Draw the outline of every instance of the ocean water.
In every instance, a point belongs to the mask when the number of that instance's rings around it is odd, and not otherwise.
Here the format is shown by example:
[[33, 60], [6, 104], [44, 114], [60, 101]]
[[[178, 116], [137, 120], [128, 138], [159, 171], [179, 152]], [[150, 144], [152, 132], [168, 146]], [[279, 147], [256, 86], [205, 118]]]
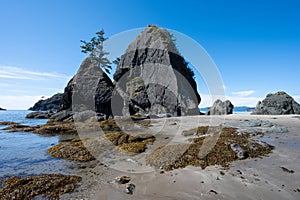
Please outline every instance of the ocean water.
[[[7, 126], [0, 126], [0, 178], [6, 177], [11, 175], [22, 176], [34, 175], [50, 173], [62, 173], [69, 174], [68, 166], [72, 164], [72, 161], [60, 159], [53, 158], [47, 153], [47, 149], [57, 144], [59, 140], [59, 136], [41, 136], [37, 134], [28, 133], [22, 132], [8, 132], [2, 129]], [[25, 116], [31, 111], [0, 111], [0, 121], [12, 121], [31, 126], [45, 124], [47, 120], [43, 119], [26, 119]]]
[[[254, 108], [253, 107], [241, 106], [236, 106], [238, 107], [234, 107], [233, 112], [233, 114], [243, 114], [250, 115], [254, 110]], [[206, 107], [204, 108], [199, 108], [200, 112], [205, 113], [207, 113], [205, 112], [209, 109]]]

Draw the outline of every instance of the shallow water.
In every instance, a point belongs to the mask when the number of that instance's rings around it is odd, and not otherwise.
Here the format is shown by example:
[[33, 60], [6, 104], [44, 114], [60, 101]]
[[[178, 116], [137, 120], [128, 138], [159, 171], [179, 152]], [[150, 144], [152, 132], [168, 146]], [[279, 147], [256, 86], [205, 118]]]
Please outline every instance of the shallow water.
[[[52, 146], [57, 144], [59, 140], [59, 136], [41, 136], [36, 134], [21, 132], [16, 132], [12, 133], [1, 129], [7, 126], [0, 126], [0, 178], [12, 175], [24, 176], [41, 174], [52, 173], [69, 173], [68, 166], [72, 164], [72, 161], [65, 160], [52, 158], [46, 151]], [[42, 119], [26, 119], [25, 116], [31, 111], [0, 111], [0, 121], [11, 121], [20, 123], [31, 126], [44, 124], [48, 120]]]

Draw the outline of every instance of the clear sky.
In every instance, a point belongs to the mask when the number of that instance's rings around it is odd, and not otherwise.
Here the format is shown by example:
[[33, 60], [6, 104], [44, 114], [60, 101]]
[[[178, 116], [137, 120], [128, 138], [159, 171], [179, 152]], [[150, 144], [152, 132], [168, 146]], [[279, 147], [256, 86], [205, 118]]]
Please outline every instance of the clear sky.
[[[99, 29], [104, 28], [108, 37], [130, 29], [142, 28], [150, 24], [156, 24], [162, 27], [172, 29], [185, 34], [201, 44], [215, 62], [221, 74], [225, 87], [226, 94], [233, 104], [255, 106], [258, 100], [264, 98], [267, 93], [283, 90], [293, 96], [296, 100], [300, 101], [300, 11], [300, 2], [288, 0], [241, 0], [181, 1], [157, 0], [145, 1], [137, 0], [119, 1], [111, 0], [107, 1], [91, 0], [0, 0], [0, 107], [11, 109], [26, 109], [43, 96], [50, 96], [57, 92], [62, 92], [70, 77], [75, 74], [82, 60], [86, 56], [80, 52], [80, 39], [89, 40]], [[209, 106], [207, 99], [207, 91], [200, 91], [203, 100], [201, 107]]]

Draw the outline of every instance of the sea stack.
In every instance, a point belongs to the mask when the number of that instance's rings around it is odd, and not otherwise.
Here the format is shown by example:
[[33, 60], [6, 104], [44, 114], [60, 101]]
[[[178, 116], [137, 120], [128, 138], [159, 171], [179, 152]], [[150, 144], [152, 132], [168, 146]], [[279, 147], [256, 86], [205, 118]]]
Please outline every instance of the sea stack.
[[113, 90], [113, 84], [107, 75], [100, 67], [94, 65], [91, 61], [90, 56], [82, 62], [78, 71], [75, 76], [71, 79], [65, 88], [60, 104], [59, 111], [71, 111], [80, 112], [90, 110], [103, 115], [108, 116], [112, 116], [111, 107], [111, 97]]
[[169, 32], [154, 25], [149, 25], [145, 29], [128, 47], [126, 51], [122, 56], [113, 77], [116, 82], [116, 86], [115, 90], [118, 94], [112, 100], [112, 109], [114, 113], [127, 116], [136, 114], [152, 116], [182, 116], [199, 114], [198, 104], [201, 100], [196, 88], [196, 83], [193, 77], [194, 74], [178, 51], [174, 43], [173, 35]]
[[218, 99], [218, 100], [215, 101], [212, 107], [209, 107], [206, 113], [206, 115], [225, 115], [232, 114], [233, 112], [234, 105], [228, 100], [224, 101], [224, 102]]
[[300, 104], [295, 101], [292, 97], [285, 92], [281, 91], [278, 92], [274, 94], [271, 93], [267, 95], [265, 99], [261, 102], [262, 101], [259, 101], [253, 113], [251, 114], [262, 115], [279, 115], [296, 114], [300, 114]]

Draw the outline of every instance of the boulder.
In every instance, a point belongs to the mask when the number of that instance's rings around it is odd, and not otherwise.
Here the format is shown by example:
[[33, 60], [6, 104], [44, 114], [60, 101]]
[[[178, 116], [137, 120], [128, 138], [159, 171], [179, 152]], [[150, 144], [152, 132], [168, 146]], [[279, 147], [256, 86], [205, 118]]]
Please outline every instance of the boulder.
[[30, 118], [41, 119], [48, 119], [54, 114], [51, 112], [42, 112], [36, 111], [38, 112], [32, 112], [26, 115], [26, 118]]
[[206, 111], [206, 115], [226, 115], [231, 114], [233, 113], [233, 109], [234, 107], [232, 103], [228, 100], [224, 101], [224, 102], [218, 99], [218, 100], [215, 101], [212, 107], [208, 108], [207, 113]]
[[62, 96], [62, 95], [63, 94], [60, 93], [56, 94], [51, 97], [44, 100], [39, 100], [36, 104], [35, 102], [34, 106], [29, 108], [29, 110], [36, 111], [57, 111], [59, 107]]
[[196, 83], [193, 77], [194, 74], [178, 51], [174, 43], [172, 35], [166, 30], [153, 25], [149, 25], [128, 47], [126, 51], [122, 56], [113, 77], [116, 82], [116, 87], [112, 101], [112, 105], [113, 113], [126, 116], [137, 114], [149, 116], [177, 116], [199, 114], [198, 105], [201, 99], [197, 91]]
[[270, 93], [266, 97], [263, 101], [259, 101], [255, 109], [252, 114], [261, 115], [279, 115], [296, 114], [300, 114], [300, 104], [297, 103], [291, 96], [286, 93], [282, 91], [281, 91], [274, 94]]

